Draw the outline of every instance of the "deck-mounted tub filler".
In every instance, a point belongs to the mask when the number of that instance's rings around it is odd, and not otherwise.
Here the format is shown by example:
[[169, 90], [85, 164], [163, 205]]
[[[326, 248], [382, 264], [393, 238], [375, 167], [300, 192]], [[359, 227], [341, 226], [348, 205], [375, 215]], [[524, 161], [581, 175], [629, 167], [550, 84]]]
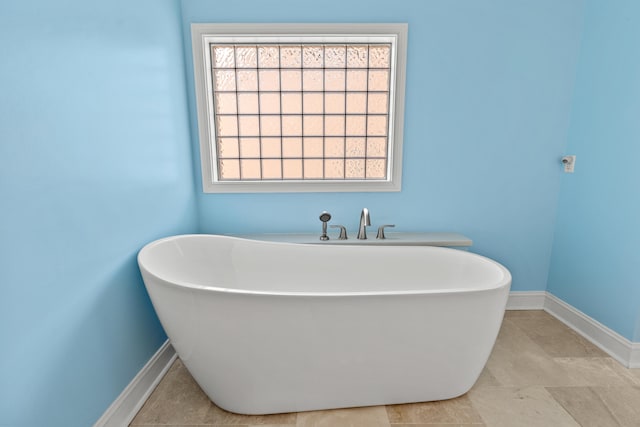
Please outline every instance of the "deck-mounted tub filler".
[[452, 399], [467, 392], [477, 380], [491, 352], [503, 318], [511, 280], [509, 271], [493, 260], [465, 251], [440, 247], [418, 246], [331, 246], [259, 241], [219, 235], [180, 235], [152, 242], [139, 251], [138, 262], [150, 297], [168, 337], [190, 373], [213, 402], [227, 411], [244, 414], [264, 414]]

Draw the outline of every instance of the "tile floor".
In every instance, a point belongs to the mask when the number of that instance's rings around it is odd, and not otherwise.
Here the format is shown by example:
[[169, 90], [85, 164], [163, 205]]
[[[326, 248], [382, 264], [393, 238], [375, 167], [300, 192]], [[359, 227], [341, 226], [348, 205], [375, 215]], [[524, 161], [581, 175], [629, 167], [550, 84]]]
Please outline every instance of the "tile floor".
[[640, 427], [640, 369], [631, 370], [624, 367], [544, 311], [508, 311], [492, 354], [482, 375], [470, 392], [456, 399], [434, 402], [259, 416], [245, 416], [225, 412], [210, 402], [178, 359], [134, 419], [130, 426], [162, 426], [185, 427], [197, 426], [240, 427], [434, 427], [438, 426], [543, 427], [580, 426], [589, 427], [628, 426]]

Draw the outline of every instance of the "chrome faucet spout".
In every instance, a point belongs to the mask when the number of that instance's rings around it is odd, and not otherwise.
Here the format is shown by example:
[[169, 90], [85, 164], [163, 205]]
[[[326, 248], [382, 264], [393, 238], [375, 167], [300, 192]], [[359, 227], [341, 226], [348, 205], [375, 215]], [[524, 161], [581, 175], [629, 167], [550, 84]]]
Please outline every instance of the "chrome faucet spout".
[[367, 239], [366, 232], [366, 227], [371, 225], [369, 211], [367, 208], [363, 208], [360, 218], [359, 230], [356, 238], [362, 240]]

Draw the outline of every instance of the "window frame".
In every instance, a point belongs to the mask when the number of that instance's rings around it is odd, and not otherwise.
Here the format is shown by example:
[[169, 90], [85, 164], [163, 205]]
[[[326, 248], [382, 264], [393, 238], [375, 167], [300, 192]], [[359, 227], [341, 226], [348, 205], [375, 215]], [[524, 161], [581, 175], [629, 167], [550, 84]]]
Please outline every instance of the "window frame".
[[[402, 166], [402, 153], [407, 40], [408, 25], [404, 23], [359, 24], [257, 24], [199, 23], [191, 25], [192, 44], [197, 112], [203, 191], [207, 193], [315, 192], [392, 192], [401, 190]], [[215, 136], [215, 119], [213, 107], [213, 90], [210, 75], [210, 42], [215, 37], [228, 37], [235, 43], [247, 43], [247, 39], [253, 37], [268, 37], [275, 41], [282, 40], [288, 42], [313, 39], [320, 40], [324, 37], [328, 43], [335, 42], [335, 37], [353, 38], [361, 42], [367, 39], [367, 35], [372, 37], [372, 43], [376, 42], [375, 37], [388, 37], [392, 42], [392, 56], [395, 52], [395, 67], [391, 68], [393, 98], [390, 102], [389, 119], [391, 132], [388, 136], [387, 179], [264, 180], [238, 181], [217, 180], [217, 158]]]

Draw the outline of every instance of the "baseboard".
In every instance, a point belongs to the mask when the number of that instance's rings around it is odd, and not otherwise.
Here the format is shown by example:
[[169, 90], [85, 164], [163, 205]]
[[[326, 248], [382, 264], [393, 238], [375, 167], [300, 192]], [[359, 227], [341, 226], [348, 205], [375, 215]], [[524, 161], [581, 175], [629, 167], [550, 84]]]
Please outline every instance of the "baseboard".
[[544, 310], [557, 318], [573, 330], [597, 346], [626, 367], [631, 368], [640, 368], [640, 343], [630, 341], [579, 310], [568, 304], [549, 292], [543, 291], [517, 292], [510, 292], [507, 304], [506, 310]]
[[633, 343], [632, 345], [630, 361], [629, 366], [629, 368], [640, 368], [640, 343]]
[[93, 427], [118, 427], [127, 426], [133, 419], [177, 357], [175, 350], [167, 340], [147, 363], [94, 425]]
[[543, 310], [546, 296], [546, 291], [513, 291], [515, 292], [510, 292], [506, 308], [508, 310]]
[[611, 356], [625, 366], [631, 368], [635, 368], [640, 367], [640, 343], [634, 343], [563, 301], [552, 294], [547, 292], [545, 301], [544, 310], [560, 320], [576, 332], [593, 343]]

